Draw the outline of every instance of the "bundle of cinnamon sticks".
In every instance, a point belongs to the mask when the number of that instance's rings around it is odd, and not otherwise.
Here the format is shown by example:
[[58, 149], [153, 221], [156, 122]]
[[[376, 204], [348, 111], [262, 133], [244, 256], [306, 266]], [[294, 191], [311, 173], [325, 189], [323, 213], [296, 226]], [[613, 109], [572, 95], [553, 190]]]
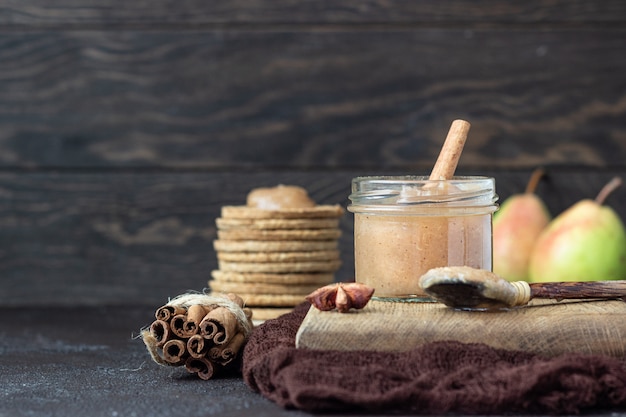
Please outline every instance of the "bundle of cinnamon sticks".
[[155, 311], [156, 320], [142, 332], [142, 338], [155, 362], [167, 366], [184, 366], [190, 373], [194, 373], [204, 380], [212, 378], [220, 369], [224, 369], [237, 363], [238, 355], [252, 330], [252, 311], [248, 308], [244, 308], [244, 301], [233, 293], [224, 295], [188, 294], [177, 297]]

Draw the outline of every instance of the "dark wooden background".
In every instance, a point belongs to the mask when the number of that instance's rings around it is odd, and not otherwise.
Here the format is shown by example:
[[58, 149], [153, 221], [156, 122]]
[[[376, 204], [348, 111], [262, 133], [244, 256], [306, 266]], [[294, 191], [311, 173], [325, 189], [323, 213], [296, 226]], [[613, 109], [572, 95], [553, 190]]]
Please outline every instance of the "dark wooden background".
[[[227, 204], [242, 204], [250, 188], [286, 183], [305, 186], [319, 203], [347, 204], [351, 177], [367, 174], [428, 174], [453, 118], [467, 119], [473, 124], [458, 173], [494, 175], [501, 198], [522, 191], [532, 169], [543, 165], [549, 173], [538, 191], [555, 215], [581, 198], [591, 197], [614, 175], [626, 176], [626, 1], [562, 0], [506, 2], [488, 0], [420, 1], [168, 0], [12, 0], [0, 2], [0, 302], [3, 306], [142, 304], [157, 305], [182, 291], [203, 289], [216, 262], [212, 247], [219, 208]], [[337, 279], [352, 278], [352, 217], [345, 214], [341, 246], [344, 263]], [[626, 219], [626, 185], [608, 201]]]

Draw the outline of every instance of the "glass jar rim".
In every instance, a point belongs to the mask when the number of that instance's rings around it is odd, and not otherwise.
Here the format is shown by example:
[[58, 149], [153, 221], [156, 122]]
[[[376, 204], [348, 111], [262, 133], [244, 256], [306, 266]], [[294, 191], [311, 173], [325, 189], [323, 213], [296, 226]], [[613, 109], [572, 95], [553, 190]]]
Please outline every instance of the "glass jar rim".
[[450, 183], [479, 182], [487, 182], [491, 183], [494, 181], [494, 177], [484, 176], [479, 176], [465, 175], [455, 176], [450, 179], [445, 179], [431, 180], [427, 175], [372, 175], [368, 176], [357, 176], [352, 179], [352, 183], [358, 182], [387, 183], [405, 183], [409, 182], [422, 183], [432, 182], [435, 183], [446, 182]]
[[349, 197], [352, 203], [348, 208], [351, 212], [376, 211], [405, 211], [410, 207], [428, 210], [436, 210], [442, 207], [453, 208], [472, 208], [481, 211], [495, 211], [497, 207], [496, 202], [498, 197], [495, 191], [495, 178], [484, 176], [456, 176], [448, 180], [430, 180], [428, 176], [406, 175], [402, 176], [364, 176], [352, 178], [352, 192]]

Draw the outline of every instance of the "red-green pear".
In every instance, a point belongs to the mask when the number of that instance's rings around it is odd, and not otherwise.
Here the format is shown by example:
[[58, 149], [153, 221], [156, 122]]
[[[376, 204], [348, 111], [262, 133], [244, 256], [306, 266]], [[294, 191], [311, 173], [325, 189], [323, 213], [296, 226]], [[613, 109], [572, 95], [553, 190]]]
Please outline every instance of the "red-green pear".
[[536, 186], [545, 172], [538, 168], [533, 173], [527, 185], [524, 193], [512, 195], [503, 202], [498, 212], [495, 213], [493, 223], [493, 271], [500, 276], [510, 281], [527, 280], [531, 253], [540, 234], [550, 221], [551, 217], [547, 208], [543, 202], [535, 193]]
[[607, 280], [626, 280], [626, 234], [623, 223], [618, 215], [612, 208], [603, 205], [606, 196], [621, 184], [620, 178], [615, 178], [603, 188], [595, 200], [587, 199], [579, 201], [556, 217], [544, 231], [540, 237], [532, 253], [529, 275], [531, 282], [582, 281]]

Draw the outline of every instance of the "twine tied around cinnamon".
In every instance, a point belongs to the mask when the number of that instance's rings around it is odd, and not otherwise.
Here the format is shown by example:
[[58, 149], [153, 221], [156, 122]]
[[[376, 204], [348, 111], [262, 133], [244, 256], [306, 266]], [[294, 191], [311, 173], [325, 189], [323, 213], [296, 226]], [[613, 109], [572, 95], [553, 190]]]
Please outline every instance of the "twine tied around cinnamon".
[[216, 371], [233, 365], [253, 329], [251, 318], [253, 313], [249, 308], [245, 308], [243, 300], [235, 294], [218, 294], [186, 293], [171, 299], [168, 303], [156, 310], [155, 315], [156, 320], [147, 328], [141, 331], [141, 337], [153, 361], [161, 366], [184, 366], [191, 373], [195, 373], [201, 378], [207, 380], [213, 377]]

